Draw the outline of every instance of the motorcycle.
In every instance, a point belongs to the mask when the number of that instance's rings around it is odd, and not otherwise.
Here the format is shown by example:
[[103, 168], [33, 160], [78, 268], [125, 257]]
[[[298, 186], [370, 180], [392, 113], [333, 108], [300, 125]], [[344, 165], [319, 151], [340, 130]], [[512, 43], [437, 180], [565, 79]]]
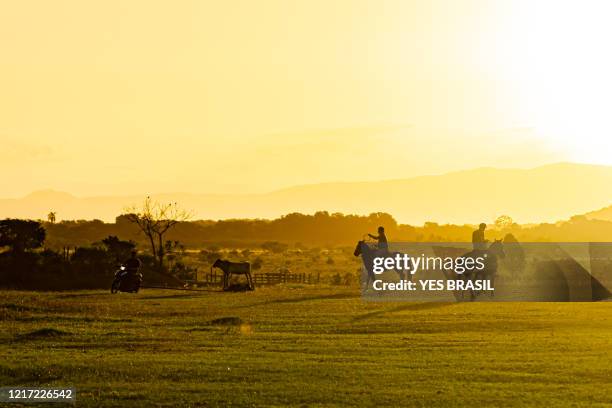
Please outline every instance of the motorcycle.
[[122, 265], [115, 273], [114, 279], [111, 285], [111, 293], [124, 292], [137, 293], [139, 290], [142, 283], [142, 277], [143, 277], [141, 273], [128, 273], [127, 269]]

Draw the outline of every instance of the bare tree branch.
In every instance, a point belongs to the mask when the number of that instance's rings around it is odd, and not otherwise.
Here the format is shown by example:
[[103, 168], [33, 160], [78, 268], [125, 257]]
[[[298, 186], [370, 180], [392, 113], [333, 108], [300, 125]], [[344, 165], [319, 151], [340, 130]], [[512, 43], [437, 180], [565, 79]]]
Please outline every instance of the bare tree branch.
[[127, 214], [127, 219], [137, 225], [149, 240], [153, 255], [156, 259], [159, 267], [162, 268], [165, 254], [165, 250], [163, 244], [164, 240], [164, 236], [168, 231], [179, 223], [189, 220], [192, 216], [192, 213], [180, 208], [176, 202], [172, 203], [160, 203], [147, 197], [140, 208], [135, 206], [124, 209]]

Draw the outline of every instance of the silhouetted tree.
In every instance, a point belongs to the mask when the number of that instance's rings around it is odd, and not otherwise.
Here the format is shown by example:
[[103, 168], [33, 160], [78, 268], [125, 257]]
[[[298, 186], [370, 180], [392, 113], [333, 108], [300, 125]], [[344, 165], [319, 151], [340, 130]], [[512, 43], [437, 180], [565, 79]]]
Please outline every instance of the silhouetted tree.
[[48, 222], [52, 223], [52, 224], [56, 222], [56, 212], [52, 211], [50, 212], [49, 212], [47, 216]]
[[501, 230], [506, 229], [511, 227], [514, 223], [513, 219], [510, 216], [506, 215], [501, 215], [496, 219], [494, 223], [497, 229]]
[[192, 217], [190, 213], [178, 207], [177, 203], [161, 203], [153, 201], [150, 197], [147, 197], [144, 202], [141, 208], [132, 207], [128, 209], [127, 219], [138, 226], [145, 235], [149, 241], [153, 255], [157, 261], [157, 266], [162, 269], [165, 253], [164, 237], [166, 233], [180, 222], [186, 221]]
[[136, 245], [133, 241], [124, 241], [120, 240], [117, 236], [112, 235], [102, 240], [102, 244], [105, 246], [106, 250], [109, 254], [115, 261], [115, 262], [120, 263], [127, 259], [130, 255], [131, 251], [135, 249]]
[[22, 253], [28, 250], [39, 248], [43, 245], [46, 236], [46, 232], [39, 222], [29, 220], [11, 219], [0, 220], [0, 246], [9, 246], [14, 253]]

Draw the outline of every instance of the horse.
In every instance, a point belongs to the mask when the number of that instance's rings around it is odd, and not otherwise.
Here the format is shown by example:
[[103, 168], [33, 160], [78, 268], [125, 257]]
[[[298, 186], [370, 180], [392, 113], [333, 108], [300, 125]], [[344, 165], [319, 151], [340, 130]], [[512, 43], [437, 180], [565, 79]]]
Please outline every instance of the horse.
[[220, 268], [223, 272], [223, 289], [226, 290], [229, 286], [229, 282], [232, 274], [242, 275], [246, 276], [248, 286], [250, 290], [254, 290], [254, 284], [253, 279], [251, 273], [251, 268], [250, 263], [246, 262], [242, 262], [238, 263], [225, 260], [217, 259], [210, 268]]
[[[381, 256], [379, 251], [370, 247], [365, 240], [359, 240], [354, 251], [354, 256], [361, 256], [367, 273], [367, 278], [365, 287], [366, 289], [369, 287], [370, 283], [374, 281], [375, 277], [375, 273], [373, 271], [373, 266], [374, 258]], [[406, 272], [411, 281], [412, 277], [409, 270], [398, 269], [394, 269], [398, 274], [401, 280], [405, 279], [404, 278], [404, 274]], [[396, 252], [391, 252], [385, 255], [387, 257], [394, 257], [399, 254], [403, 256], [403, 254]]]
[[[498, 258], [505, 258], [505, 254], [502, 240], [496, 240], [486, 249], [475, 249], [463, 255], [462, 258], [470, 258], [475, 259], [478, 257], [482, 257], [484, 266], [481, 270], [475, 269], [465, 271], [462, 275], [462, 279], [465, 281], [471, 280], [472, 281], [486, 279], [490, 281], [492, 287], [494, 287], [494, 283], [498, 267]], [[470, 300], [474, 300], [476, 296], [475, 290], [470, 290]], [[494, 297], [494, 291], [491, 291], [490, 296]], [[462, 297], [464, 295], [462, 291]]]

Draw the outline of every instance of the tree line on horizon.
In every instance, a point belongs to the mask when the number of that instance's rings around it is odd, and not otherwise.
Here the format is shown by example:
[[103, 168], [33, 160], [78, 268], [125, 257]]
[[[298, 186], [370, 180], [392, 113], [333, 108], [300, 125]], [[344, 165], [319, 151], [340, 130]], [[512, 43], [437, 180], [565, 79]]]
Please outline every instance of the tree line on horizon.
[[[364, 216], [320, 211], [312, 214], [291, 213], [272, 220], [260, 219], [202, 220], [191, 221], [185, 220], [178, 222], [167, 233], [164, 239], [191, 248], [205, 248], [210, 246], [243, 248], [257, 246], [267, 242], [281, 242], [288, 245], [333, 247], [338, 246], [353, 246], [368, 233], [375, 233], [379, 226], [384, 226], [389, 241], [404, 242], [469, 242], [476, 225], [439, 224], [434, 222], [427, 222], [419, 226], [398, 223], [390, 214], [380, 212]], [[612, 241], [612, 221], [588, 219], [584, 216], [575, 216], [566, 221], [525, 225], [516, 224], [510, 216], [502, 215], [487, 227], [487, 239], [502, 239], [509, 234], [513, 236], [520, 242], [575, 242]], [[114, 223], [108, 223], [98, 220], [84, 220], [53, 222], [41, 222], [47, 232], [47, 246], [53, 248], [88, 245], [111, 235], [133, 241], [144, 248], [149, 246], [146, 237], [133, 221], [134, 214], [124, 214], [117, 217]]]
[[[98, 220], [63, 221], [59, 222], [12, 219], [0, 220], [0, 286], [7, 287], [37, 289], [96, 288], [106, 287], [118, 264], [127, 258], [131, 250], [138, 249], [148, 276], [161, 282], [174, 279], [190, 279], [195, 271], [188, 263], [181, 262], [187, 248], [200, 249], [200, 255], [209, 261], [221, 255], [219, 248], [242, 248], [243, 252], [256, 247], [272, 253], [281, 254], [288, 250], [318, 250], [322, 247], [350, 247], [380, 226], [384, 226], [389, 240], [399, 242], [469, 242], [476, 226], [428, 223], [418, 227], [399, 223], [388, 213], [373, 213], [367, 216], [351, 215], [321, 211], [311, 215], [292, 213], [273, 220], [245, 219], [210, 221], [188, 221], [185, 214], [173, 211], [171, 206], [162, 205], [118, 216], [113, 224]], [[612, 221], [590, 220], [583, 216], [576, 216], [564, 222], [523, 226], [513, 222], [510, 216], [499, 216], [486, 232], [488, 240], [502, 239], [506, 242], [588, 242], [612, 240]], [[167, 214], [179, 214], [181, 218], [167, 218]], [[165, 261], [169, 254], [173, 262]]]

